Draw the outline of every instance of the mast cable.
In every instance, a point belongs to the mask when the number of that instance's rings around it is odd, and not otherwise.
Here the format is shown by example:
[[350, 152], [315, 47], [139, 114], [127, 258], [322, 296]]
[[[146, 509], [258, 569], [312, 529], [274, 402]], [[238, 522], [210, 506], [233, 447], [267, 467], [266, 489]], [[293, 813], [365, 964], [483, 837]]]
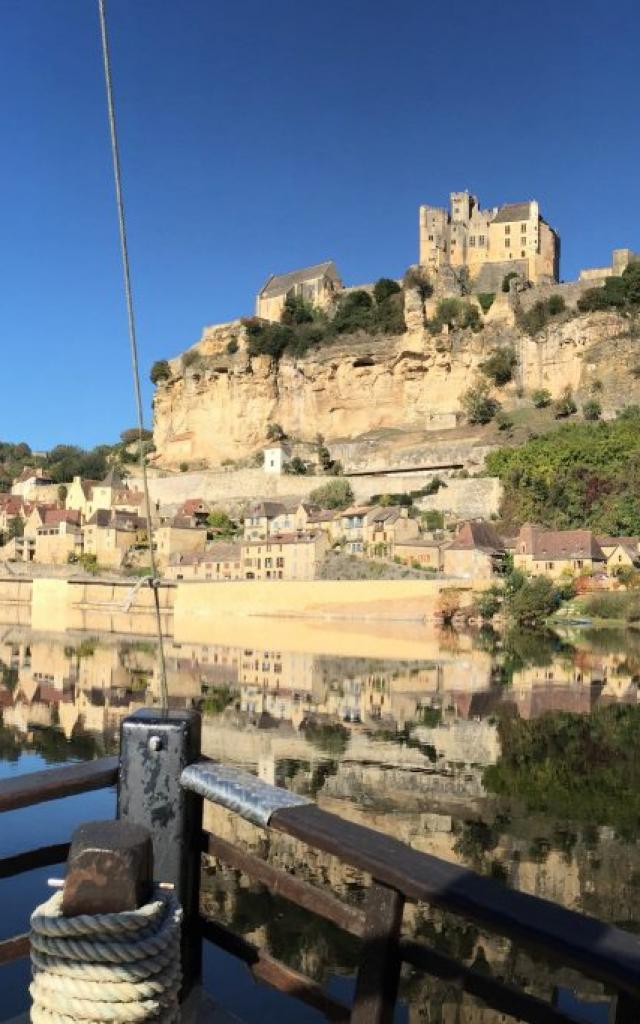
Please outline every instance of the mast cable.
[[141, 391], [136, 327], [129, 261], [116, 117], [113, 93], [111, 64], [105, 5], [105, 0], [97, 0], [101, 34], [103, 62], [116, 201], [119, 229], [124, 288], [127, 316], [139, 442], [139, 463], [143, 486], [151, 569], [150, 585], [153, 591], [157, 634], [159, 649], [160, 689], [160, 701], [163, 714], [168, 712], [168, 691], [159, 594], [159, 581], [153, 543], [153, 528], [146, 462], [143, 447], [144, 418]]

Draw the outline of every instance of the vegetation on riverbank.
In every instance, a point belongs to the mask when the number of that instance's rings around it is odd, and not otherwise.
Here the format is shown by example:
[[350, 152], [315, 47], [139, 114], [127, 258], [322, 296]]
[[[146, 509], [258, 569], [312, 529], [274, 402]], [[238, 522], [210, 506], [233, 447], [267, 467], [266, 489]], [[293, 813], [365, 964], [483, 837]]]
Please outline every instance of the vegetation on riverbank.
[[528, 521], [557, 529], [589, 528], [613, 535], [640, 534], [640, 504], [635, 497], [640, 489], [640, 406], [628, 406], [612, 421], [567, 424], [543, 436], [532, 439], [517, 448], [503, 448], [487, 455], [486, 474], [499, 477], [506, 490], [501, 511], [505, 523], [516, 526]]

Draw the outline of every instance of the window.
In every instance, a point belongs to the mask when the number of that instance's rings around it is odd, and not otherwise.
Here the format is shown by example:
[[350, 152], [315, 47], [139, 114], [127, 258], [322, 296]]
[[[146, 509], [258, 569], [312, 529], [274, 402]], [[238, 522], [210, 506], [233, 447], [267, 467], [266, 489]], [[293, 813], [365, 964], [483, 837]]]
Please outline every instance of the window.
[[509, 249], [510, 247], [510, 240], [509, 238], [505, 238], [504, 245], [506, 249]]
[[510, 225], [506, 225], [505, 228], [505, 235], [510, 235], [511, 229]]
[[521, 225], [521, 231], [522, 233], [526, 233], [527, 225], [528, 224], [524, 223], [522, 224]]
[[469, 239], [469, 246], [471, 247], [475, 247], [476, 241], [475, 236], [471, 236]]
[[523, 249], [523, 251], [521, 251], [521, 257], [524, 258], [526, 257], [526, 253]]
[[433, 235], [429, 235], [428, 238], [429, 241], [433, 242], [434, 238], [434, 236]]
[[478, 238], [478, 245], [483, 246], [485, 245], [485, 236], [483, 235], [479, 235]]

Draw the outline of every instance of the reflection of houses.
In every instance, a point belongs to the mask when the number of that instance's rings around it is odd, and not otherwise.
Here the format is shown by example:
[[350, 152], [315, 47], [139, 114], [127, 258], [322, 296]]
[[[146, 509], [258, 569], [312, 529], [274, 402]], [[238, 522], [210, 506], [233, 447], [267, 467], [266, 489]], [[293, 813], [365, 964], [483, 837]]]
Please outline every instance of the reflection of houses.
[[324, 700], [324, 686], [317, 659], [314, 655], [295, 652], [265, 651], [244, 649], [241, 656], [239, 673], [241, 710], [256, 718], [266, 713], [274, 718], [290, 720], [298, 725], [305, 715], [318, 708]]
[[597, 704], [612, 702], [636, 703], [638, 699], [638, 684], [622, 656], [617, 654], [599, 655], [588, 652], [580, 652], [573, 658], [557, 659], [545, 666], [528, 666], [514, 673], [513, 680], [507, 699], [515, 704], [521, 717], [527, 719], [534, 718], [551, 711], [563, 711], [586, 714], [590, 713]]

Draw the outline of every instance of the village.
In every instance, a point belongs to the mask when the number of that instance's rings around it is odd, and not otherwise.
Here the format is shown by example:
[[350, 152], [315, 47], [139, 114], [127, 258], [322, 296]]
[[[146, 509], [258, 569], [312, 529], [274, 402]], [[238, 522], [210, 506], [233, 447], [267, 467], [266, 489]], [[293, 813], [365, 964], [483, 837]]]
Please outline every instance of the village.
[[[554, 580], [582, 580], [582, 589], [618, 588], [640, 563], [640, 536], [604, 536], [587, 529], [553, 530], [527, 523], [514, 535], [504, 536], [493, 521], [421, 511], [409, 494], [382, 496], [354, 505], [348, 479], [335, 481], [318, 491], [332, 498], [330, 508], [309, 500], [260, 500], [249, 503], [236, 519], [222, 508], [195, 495], [177, 506], [163, 506], [158, 500], [152, 505], [153, 545], [157, 566], [164, 579], [176, 581], [263, 581], [368, 578], [358, 573], [358, 564], [373, 566], [371, 578], [383, 579], [406, 570], [419, 577], [487, 581], [514, 567], [531, 576], [547, 576]], [[8, 575], [33, 570], [38, 572], [143, 575], [149, 571], [149, 541], [143, 491], [131, 488], [115, 467], [100, 482], [75, 477], [68, 486], [56, 486], [41, 468], [27, 468], [13, 483], [11, 493], [0, 495], [0, 561]], [[285, 451], [279, 444], [264, 449], [265, 472], [272, 473], [275, 461], [280, 465]]]

